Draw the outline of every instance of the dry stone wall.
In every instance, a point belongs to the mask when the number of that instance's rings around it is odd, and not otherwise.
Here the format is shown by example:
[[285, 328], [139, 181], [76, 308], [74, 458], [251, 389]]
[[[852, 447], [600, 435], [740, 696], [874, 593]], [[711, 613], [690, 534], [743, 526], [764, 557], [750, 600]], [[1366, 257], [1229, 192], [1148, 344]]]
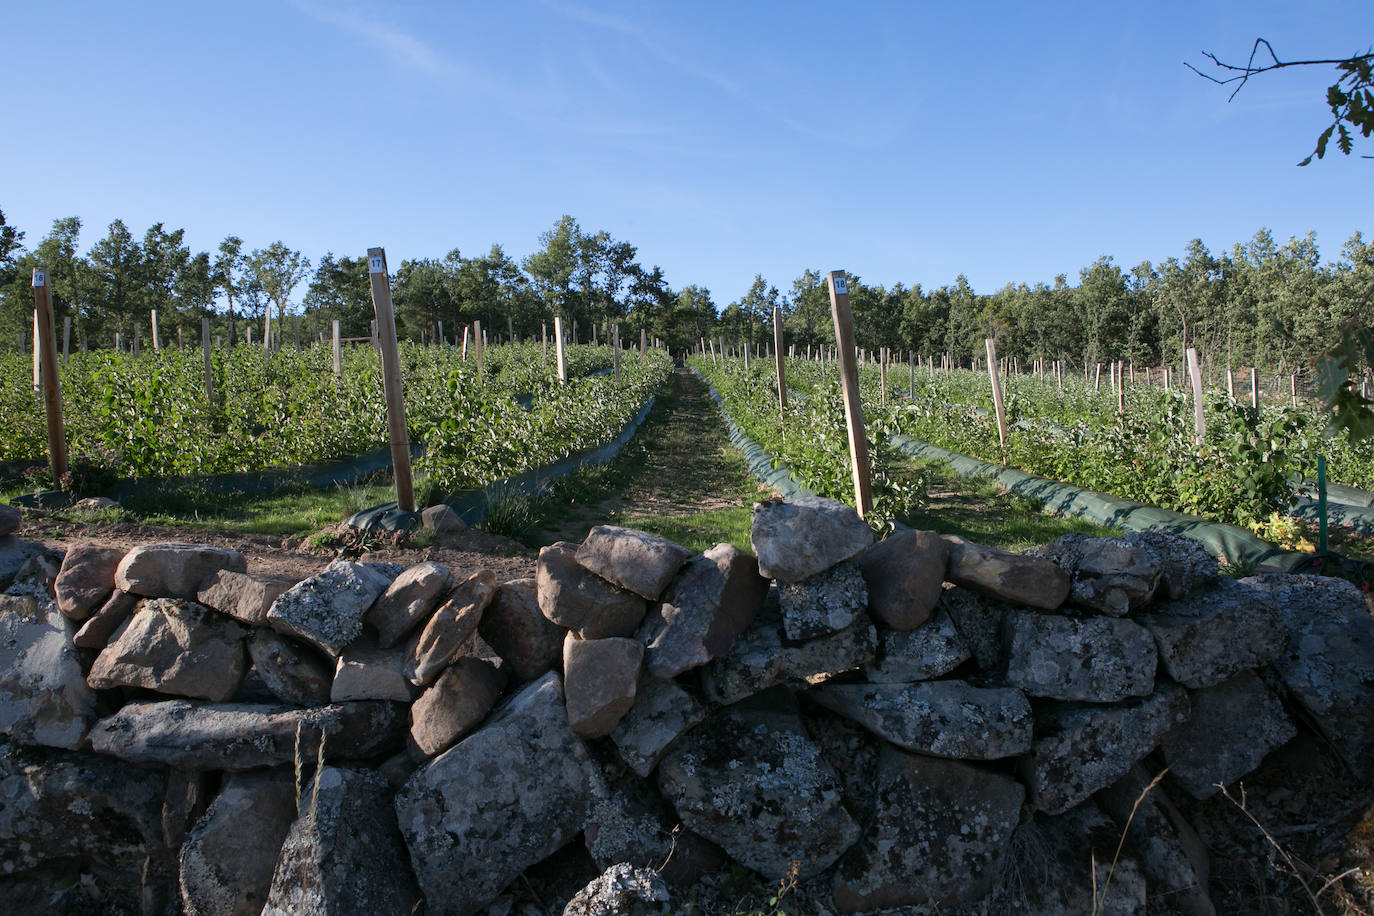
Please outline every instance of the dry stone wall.
[[[1212, 912], [1196, 836], [1160, 793], [1141, 795], [1162, 765], [1169, 789], [1203, 799], [1244, 776], [1297, 732], [1289, 710], [1299, 710], [1365, 780], [1374, 759], [1374, 620], [1354, 586], [1338, 580], [1280, 574], [1229, 580], [1193, 541], [1156, 533], [1097, 540], [1074, 535], [1022, 556], [930, 532], [901, 532], [879, 543], [851, 509], [807, 496], [754, 507], [753, 555], [722, 544], [697, 556], [658, 536], [608, 525], [540, 552], [536, 577], [499, 583], [491, 572], [336, 560], [302, 583], [254, 576], [243, 555], [200, 545], [160, 544], [121, 553], [78, 545], [59, 557], [28, 544], [0, 606], [0, 869], [9, 899], [62, 912], [374, 914], [509, 912], [509, 889], [524, 873], [577, 843], [600, 877], [544, 913], [664, 913], [704, 870], [743, 865], [769, 882], [798, 878], [827, 913], [980, 905], [1029, 912], [1088, 912], [1113, 860], [1111, 912]], [[1028, 832], [1036, 835], [1042, 866], [1008, 891], [1008, 863]]]

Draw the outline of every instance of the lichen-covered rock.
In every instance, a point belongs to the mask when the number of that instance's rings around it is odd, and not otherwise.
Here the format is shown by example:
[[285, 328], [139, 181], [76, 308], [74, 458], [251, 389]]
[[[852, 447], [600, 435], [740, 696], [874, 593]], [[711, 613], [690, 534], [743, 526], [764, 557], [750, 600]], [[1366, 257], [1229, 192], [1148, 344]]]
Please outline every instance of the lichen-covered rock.
[[306, 640], [334, 658], [362, 632], [364, 614], [392, 581], [373, 564], [334, 560], [324, 571], [293, 586], [275, 599], [266, 616], [267, 624], [282, 633]]
[[1001, 638], [1004, 606], [980, 595], [970, 589], [954, 587], [945, 589], [937, 606], [937, 613], [942, 611], [947, 614], [963, 642], [968, 648], [977, 668], [984, 672], [996, 672], [1005, 667], [1004, 649]]
[[488, 723], [415, 773], [395, 798], [396, 812], [416, 876], [431, 914], [470, 914], [489, 904], [517, 876], [573, 840], [586, 822], [593, 798], [592, 785], [601, 778], [584, 745], [569, 729], [560, 679], [551, 671], [525, 687], [492, 715]]
[[181, 898], [187, 916], [256, 916], [263, 911], [282, 844], [295, 817], [295, 786], [290, 770], [279, 769], [235, 774], [226, 781], [222, 791], [189, 834], [179, 853]]
[[980, 688], [958, 680], [897, 684], [828, 684], [814, 689], [807, 695], [823, 706], [841, 714], [900, 747], [938, 757], [987, 760], [1016, 756], [1030, 749], [1033, 720], [1030, 705], [1021, 691], [1009, 688]]
[[344, 649], [337, 660], [330, 689], [329, 700], [336, 703], [354, 700], [384, 700], [409, 704], [419, 691], [409, 680], [406, 673], [410, 658], [409, 647], [380, 648], [373, 637], [367, 632]]
[[1219, 562], [1200, 542], [1185, 536], [1158, 531], [1128, 532], [1120, 540], [1133, 547], [1142, 547], [1154, 552], [1160, 561], [1161, 571], [1158, 589], [1160, 596], [1169, 599], [1178, 599], [1197, 589], [1213, 582], [1219, 577]]
[[112, 716], [99, 720], [90, 731], [91, 749], [135, 763], [170, 766], [192, 770], [242, 770], [293, 763], [298, 754], [315, 761], [323, 735], [326, 759], [367, 759], [399, 745], [405, 723], [395, 704], [383, 702], [357, 702], [306, 709], [257, 704], [203, 704], [180, 699], [159, 702], [127, 704]]
[[774, 691], [725, 709], [681, 738], [659, 765], [657, 782], [688, 828], [722, 847], [733, 859], [771, 880], [781, 879], [795, 863], [799, 877], [811, 877], [832, 865], [858, 838], [859, 828], [841, 803], [839, 780], [808, 735], [789, 694]]
[[317, 773], [302, 795], [300, 816], [292, 823], [280, 852], [262, 916], [369, 916], [384, 914], [410, 916], [419, 896], [408, 868], [391, 801], [390, 787], [384, 778], [373, 771], [326, 766]]
[[31, 598], [0, 596], [0, 733], [16, 742], [70, 749], [78, 749], [95, 718], [95, 696], [83, 676], [80, 660], [71, 643], [74, 626], [50, 601], [43, 606]]
[[707, 712], [701, 704], [673, 681], [644, 675], [638, 684], [634, 704], [613, 730], [610, 736], [625, 763], [641, 777], [648, 777], [674, 741], [706, 718]]
[[145, 597], [169, 597], [195, 599], [201, 584], [215, 572], [225, 569], [241, 572], [246, 571], [246, 559], [237, 551], [203, 544], [164, 543], [134, 547], [128, 552], [117, 566], [114, 585], [120, 590]]
[[1157, 660], [1155, 643], [1148, 630], [1133, 621], [1108, 617], [1072, 618], [1047, 614], [1022, 613], [1010, 615], [1007, 682], [1035, 697], [1105, 703], [1150, 694], [1154, 688]]
[[1069, 704], [1047, 708], [1036, 714], [1035, 738], [1030, 754], [1021, 760], [1021, 773], [1035, 809], [1051, 814], [1061, 814], [1099, 790], [1113, 783], [1156, 747], [1167, 733], [1187, 720], [1190, 707], [1186, 691], [1173, 683], [1160, 684], [1150, 697], [1113, 706], [1097, 706]]
[[1162, 752], [1172, 780], [1195, 798], [1208, 798], [1258, 767], [1266, 755], [1295, 736], [1296, 728], [1284, 711], [1281, 702], [1253, 672], [1246, 672], [1221, 684], [1190, 692], [1191, 714], [1188, 721], [1164, 738]]
[[177, 598], [143, 599], [124, 627], [94, 661], [87, 680], [92, 688], [103, 689], [120, 686], [137, 687], [162, 693], [216, 701], [229, 700], [237, 690], [248, 667], [244, 642], [250, 631], [232, 619], [195, 602]]
[[576, 561], [577, 545], [560, 541], [539, 551], [536, 569], [536, 583], [539, 607], [545, 616], [558, 626], [573, 630], [586, 639], [632, 636], [641, 623], [647, 610], [646, 599], [616, 586], [588, 570]]
[[869, 598], [865, 579], [857, 563], [843, 562], [805, 579], [790, 583], [780, 583], [778, 588], [784, 631], [787, 638], [793, 641], [807, 640], [845, 629], [864, 616]]
[[286, 638], [267, 627], [255, 628], [248, 640], [248, 652], [256, 672], [273, 696], [282, 702], [300, 706], [320, 706], [329, 703], [334, 670], [316, 650]]
[[801, 581], [844, 561], [855, 558], [873, 543], [873, 531], [853, 509], [837, 501], [819, 497], [797, 497], [788, 501], [755, 503], [752, 510], [751, 545], [758, 559], [761, 576], [784, 583]]
[[0, 535], [0, 590], [8, 590], [19, 576], [22, 570], [33, 561], [48, 554], [46, 548], [41, 544], [23, 540], [11, 535]]
[[647, 645], [646, 668], [656, 677], [669, 678], [727, 654], [756, 615], [768, 590], [768, 581], [759, 575], [757, 561], [731, 545], [722, 543], [716, 545], [687, 564], [660, 606], [645, 619], [637, 637]]
[[967, 541], [957, 536], [944, 535], [949, 547], [946, 575], [949, 581], [991, 597], [1044, 610], [1055, 610], [1063, 604], [1069, 593], [1070, 583], [1069, 574], [1051, 560], [1018, 554]]
[[197, 592], [198, 602], [255, 627], [267, 625], [267, 614], [276, 598], [296, 584], [294, 580], [250, 574], [226, 569], [214, 572], [201, 585]]
[[870, 611], [876, 621], [895, 631], [913, 630], [925, 624], [940, 598], [946, 569], [948, 546], [934, 531], [897, 531], [866, 549], [857, 560], [867, 585]]
[[446, 750], [474, 729], [497, 704], [505, 687], [506, 677], [490, 662], [480, 658], [463, 657], [454, 660], [439, 677], [410, 707], [410, 737], [413, 748], [423, 757], [432, 757]]
[[563, 659], [565, 699], [570, 727], [580, 737], [588, 739], [608, 736], [635, 702], [637, 683], [643, 666], [644, 644], [634, 639], [614, 637], [600, 640], [584, 640], [569, 632], [564, 644]]
[[833, 903], [843, 913], [926, 904], [939, 908], [951, 908], [980, 901], [998, 878], [1011, 836], [1019, 821], [1024, 789], [1013, 779], [958, 762], [934, 759], [887, 748], [882, 753], [863, 838], [840, 861], [832, 884]]
[[1156, 551], [1146, 546], [1119, 538], [1100, 538], [1071, 533], [1048, 545], [1027, 551], [1027, 555], [1048, 559], [1063, 567], [1070, 577], [1069, 603], [1120, 618], [1148, 604], [1155, 594], [1162, 572], [1163, 563]]
[[452, 585], [452, 572], [443, 565], [430, 561], [414, 565], [396, 577], [368, 611], [365, 620], [377, 630], [379, 647], [385, 649], [394, 646], [414, 627], [421, 623], [434, 609]]
[[1191, 689], [1214, 686], [1242, 672], [1266, 665], [1278, 658], [1288, 639], [1287, 627], [1274, 608], [1272, 599], [1264, 590], [1246, 582], [1222, 578], [1209, 587], [1195, 589], [1182, 599], [1160, 603], [1138, 619], [1152, 634], [1158, 646], [1161, 665], [1174, 680]]
[[865, 667], [865, 677], [873, 683], [907, 683], [939, 677], [951, 672], [972, 656], [955, 626], [947, 610], [941, 607], [918, 628], [907, 631], [879, 629], [876, 660]]
[[629, 864], [621, 863], [611, 867], [571, 898], [563, 910], [562, 916], [660, 916], [671, 899], [666, 883], [656, 871], [648, 868], [635, 868]]
[[499, 587], [478, 623], [478, 633], [510, 666], [517, 680], [530, 681], [556, 666], [563, 647], [565, 630], [547, 619], [539, 608], [534, 578], [510, 580]]
[[430, 617], [411, 652], [406, 674], [415, 686], [427, 686], [435, 680], [449, 663], [476, 633], [480, 620], [496, 594], [498, 587], [494, 572], [484, 569], [473, 574], [453, 589], [448, 598]]
[[54, 594], [59, 611], [73, 621], [83, 621], [106, 600], [113, 591], [115, 571], [126, 552], [122, 549], [84, 543], [68, 547], [54, 584]]
[[576, 552], [575, 559], [580, 565], [610, 582], [651, 601], [658, 600], [674, 576], [691, 555], [691, 551], [665, 538], [637, 530], [607, 525], [600, 525], [592, 528]]
[[116, 589], [100, 608], [93, 613], [82, 625], [72, 638], [73, 645], [80, 648], [98, 651], [103, 650], [117, 631], [132, 614], [140, 599], [136, 596]]

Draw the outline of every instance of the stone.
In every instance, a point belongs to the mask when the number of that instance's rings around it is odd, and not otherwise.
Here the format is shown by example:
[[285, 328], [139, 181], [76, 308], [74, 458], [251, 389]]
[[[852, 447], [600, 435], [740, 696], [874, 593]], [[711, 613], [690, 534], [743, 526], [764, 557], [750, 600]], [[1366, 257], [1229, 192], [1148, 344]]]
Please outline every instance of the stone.
[[1193, 590], [1184, 598], [1160, 603], [1137, 619], [1152, 633], [1157, 645], [1162, 666], [1174, 680], [1191, 689], [1214, 686], [1244, 671], [1267, 665], [1279, 657], [1288, 639], [1288, 629], [1275, 609], [1271, 598], [1264, 590], [1246, 582], [1223, 577], [1210, 586]]
[[78, 512], [98, 512], [120, 508], [120, 503], [112, 498], [100, 496], [89, 497], [78, 500], [73, 504], [72, 509]]
[[1057, 610], [1067, 598], [1070, 587], [1069, 574], [1051, 560], [1014, 553], [967, 541], [954, 535], [943, 535], [949, 547], [947, 577], [949, 581], [974, 590], [986, 596], [1043, 610]]
[[439, 504], [422, 509], [420, 514], [421, 520], [421, 526], [423, 530], [441, 534], [461, 531], [468, 527], [457, 512], [446, 504]]
[[409, 568], [396, 577], [367, 613], [365, 620], [377, 630], [379, 647], [385, 649], [394, 646], [414, 627], [425, 620], [452, 586], [452, 574], [446, 566], [433, 562], [423, 562]]
[[181, 700], [128, 703], [112, 716], [99, 720], [90, 731], [91, 749], [134, 763], [171, 766], [194, 770], [241, 770], [290, 764], [300, 755], [315, 761], [323, 734], [327, 759], [364, 759], [378, 755], [398, 744], [405, 727], [395, 704], [376, 701], [347, 703], [307, 709], [265, 704], [207, 704]]
[[1033, 807], [1050, 814], [1060, 814], [1119, 779], [1138, 761], [1150, 753], [1166, 734], [1187, 720], [1190, 708], [1186, 691], [1177, 685], [1163, 682], [1150, 697], [1113, 706], [1065, 704], [1037, 711], [1033, 749], [1019, 764]]
[[54, 593], [59, 611], [73, 621], [83, 621], [105, 602], [113, 591], [115, 570], [124, 556], [123, 549], [85, 543], [74, 545], [67, 550], [54, 584]]
[[74, 626], [50, 601], [43, 605], [31, 598], [0, 596], [0, 732], [14, 742], [72, 749], [80, 748], [95, 717], [96, 697], [85, 681], [80, 660], [71, 643]]
[[1072, 618], [1049, 614], [1017, 613], [1008, 616], [1009, 637], [1007, 683], [1035, 697], [1105, 703], [1151, 694], [1154, 688], [1157, 659], [1155, 643], [1148, 630], [1133, 621], [1108, 617]]
[[1298, 733], [1279, 700], [1253, 672], [1246, 672], [1221, 684], [1190, 692], [1191, 714], [1187, 722], [1164, 738], [1161, 749], [1171, 779], [1195, 798], [1208, 798], [1257, 768], [1267, 754], [1293, 738]]
[[999, 877], [1012, 834], [1020, 819], [1024, 788], [1011, 778], [959, 762], [934, 759], [886, 748], [882, 753], [863, 838], [840, 860], [832, 884], [833, 902], [840, 912], [864, 912], [885, 908], [930, 905], [938, 910], [976, 903], [985, 896]]
[[722, 847], [737, 862], [760, 873], [767, 881], [779, 881], [793, 869], [799, 878], [810, 878], [828, 868], [859, 838], [859, 827], [841, 803], [840, 781], [807, 733], [793, 699], [783, 691], [771, 691], [727, 708], [679, 739], [658, 767], [658, 786], [688, 828]]
[[216, 701], [229, 700], [237, 690], [248, 668], [244, 643], [249, 632], [246, 627], [197, 603], [177, 598], [142, 599], [131, 618], [94, 661], [87, 681], [95, 690], [121, 686], [144, 688], [162, 693]]
[[1160, 596], [1169, 599], [1178, 599], [1197, 589], [1213, 582], [1219, 578], [1219, 561], [1199, 542], [1185, 536], [1158, 531], [1128, 532], [1120, 540], [1133, 547], [1142, 547], [1154, 552], [1160, 563], [1161, 573], [1158, 588]]
[[656, 871], [648, 868], [635, 868], [629, 864], [621, 863], [610, 867], [570, 899], [562, 912], [562, 916], [660, 916], [671, 899], [666, 883]]
[[976, 667], [982, 672], [996, 672], [1005, 668], [1004, 650], [1001, 638], [1003, 606], [988, 600], [968, 588], [945, 588], [937, 608], [937, 614], [943, 612], [947, 614], [963, 642], [968, 648]]
[[248, 651], [254, 669], [275, 698], [284, 703], [300, 706], [321, 706], [330, 702], [333, 670], [327, 660], [312, 648], [282, 636], [271, 629], [261, 627], [253, 630], [248, 641]]
[[1049, 559], [1063, 568], [1070, 576], [1069, 603], [1116, 617], [1122, 617], [1147, 605], [1154, 596], [1163, 571], [1163, 564], [1157, 552], [1149, 546], [1119, 538], [1090, 537], [1082, 534], [1068, 534], [1046, 546], [1028, 550], [1026, 555]]
[[215, 572], [225, 569], [240, 572], [246, 571], [246, 559], [237, 551], [204, 544], [173, 543], [137, 546], [129, 551], [117, 566], [114, 585], [120, 590], [145, 597], [195, 599], [201, 584]]
[[559, 626], [576, 631], [582, 638], [591, 639], [633, 635], [645, 616], [648, 604], [640, 596], [614, 585], [580, 565], [576, 560], [577, 545], [560, 541], [539, 551], [536, 569], [536, 584], [540, 609], [549, 620]]
[[651, 601], [658, 600], [674, 576], [691, 555], [691, 551], [663, 537], [623, 527], [600, 525], [592, 528], [575, 553], [575, 559], [580, 565], [610, 582]]
[[704, 670], [702, 681], [705, 694], [715, 703], [729, 705], [776, 686], [804, 688], [813, 682], [824, 680], [844, 672], [861, 668], [873, 661], [877, 639], [876, 629], [865, 618], [844, 630], [798, 644], [784, 643], [780, 614], [770, 601], [765, 607], [765, 612], [735, 645], [729, 655], [710, 664]]
[[99, 651], [104, 649], [112, 637], [132, 614], [140, 599], [136, 596], [116, 589], [102, 606], [86, 620], [72, 638], [73, 645], [79, 648]]
[[372, 564], [335, 560], [322, 572], [291, 587], [274, 600], [266, 616], [266, 623], [283, 634], [305, 640], [335, 659], [362, 631], [364, 614], [390, 584], [390, 578]]
[[876, 660], [864, 668], [866, 680], [876, 683], [907, 683], [940, 677], [953, 671], [970, 658], [971, 654], [955, 626], [947, 610], [941, 607], [918, 628], [906, 631], [879, 629]]
[[584, 739], [607, 737], [635, 703], [637, 684], [643, 665], [645, 649], [642, 643], [633, 639], [615, 637], [598, 640], [584, 640], [569, 632], [563, 647], [564, 688], [569, 724], [575, 734]]
[[262, 916], [333, 916], [383, 914], [410, 916], [418, 900], [418, 892], [406, 863], [406, 853], [399, 834], [389, 785], [381, 775], [368, 770], [326, 766], [317, 773], [301, 797], [301, 811], [283, 841]]
[[469, 640], [476, 634], [479, 622], [497, 592], [496, 574], [484, 569], [473, 574], [453, 589], [448, 598], [430, 617], [412, 650], [406, 672], [413, 685], [424, 687], [432, 683]]
[[490, 904], [518, 875], [573, 840], [586, 822], [600, 775], [585, 747], [568, 725], [559, 675], [551, 671], [525, 687], [491, 715], [488, 723], [417, 771], [396, 796], [395, 809], [413, 867], [431, 914], [471, 914]]
[[934, 532], [909, 530], [896, 532], [867, 548], [859, 557], [858, 563], [866, 583], [869, 599], [869, 610], [875, 621], [895, 631], [911, 631], [925, 624], [941, 598], [949, 545]]
[[1273, 663], [1288, 693], [1356, 775], [1367, 783], [1374, 778], [1374, 622], [1357, 587], [1345, 580], [1314, 575], [1268, 574], [1239, 580], [1268, 592], [1289, 631], [1287, 648]]
[[625, 864], [635, 867], [656, 868], [673, 859], [678, 838], [690, 833], [680, 828], [671, 810], [656, 793], [651, 783], [633, 778], [624, 778], [597, 789], [583, 835], [585, 847], [598, 868], [606, 869], [617, 864]]
[[403, 703], [410, 703], [419, 691], [407, 678], [406, 671], [410, 657], [408, 647], [379, 648], [374, 637], [366, 633], [343, 650], [336, 663], [330, 688], [329, 700], [335, 703], [357, 700], [385, 700]]
[[268, 625], [267, 614], [276, 598], [296, 584], [294, 580], [256, 575], [230, 570], [219, 570], [209, 576], [201, 585], [195, 598], [198, 602], [255, 627]]
[[778, 589], [784, 630], [787, 640], [802, 641], [845, 629], [864, 616], [868, 603], [867, 585], [857, 563], [842, 562], [818, 574], [793, 583], [779, 583]]
[[20, 597], [32, 597], [43, 603], [51, 602], [55, 580], [60, 570], [64, 554], [60, 551], [49, 550], [40, 544], [27, 557], [15, 573], [11, 582], [4, 591], [6, 595]]
[[714, 546], [688, 563], [662, 604], [646, 618], [638, 636], [647, 646], [646, 666], [655, 677], [668, 678], [727, 654], [757, 613], [768, 590], [768, 582], [758, 574], [757, 561], [730, 545], [721, 543]]
[[499, 587], [478, 624], [478, 633], [510, 666], [517, 680], [524, 682], [532, 680], [555, 666], [562, 651], [565, 630], [548, 620], [539, 609], [534, 578], [510, 580]]
[[22, 521], [22, 516], [18, 510], [8, 505], [0, 504], [0, 537], [6, 536], [17, 530]]
[[42, 556], [47, 552], [42, 544], [22, 540], [12, 535], [2, 535], [0, 539], [0, 590], [8, 589], [15, 581], [21, 570], [35, 558]]
[[668, 749], [680, 736], [705, 720], [707, 712], [701, 704], [673, 681], [644, 675], [638, 684], [634, 703], [610, 734], [624, 762], [641, 777], [649, 776]]
[[827, 684], [811, 690], [807, 697], [853, 721], [899, 747], [943, 758], [989, 760], [1020, 755], [1031, 747], [1033, 719], [1030, 704], [1021, 692], [1012, 688], [975, 687], [961, 680], [950, 680], [900, 684]]
[[410, 708], [410, 742], [422, 757], [433, 757], [445, 751], [476, 728], [498, 702], [506, 685], [506, 677], [491, 663], [482, 659], [466, 657], [455, 659]]
[[799, 582], [842, 562], [855, 558], [873, 543], [873, 531], [853, 509], [837, 501], [819, 497], [798, 497], [790, 500], [755, 503], [752, 510], [751, 545], [758, 559], [761, 576], [783, 583]]
[[261, 913], [267, 898], [281, 846], [295, 817], [295, 787], [291, 772], [283, 769], [233, 774], [227, 779], [218, 797], [196, 824], [179, 851], [179, 867], [182, 904], [187, 916], [256, 916]]

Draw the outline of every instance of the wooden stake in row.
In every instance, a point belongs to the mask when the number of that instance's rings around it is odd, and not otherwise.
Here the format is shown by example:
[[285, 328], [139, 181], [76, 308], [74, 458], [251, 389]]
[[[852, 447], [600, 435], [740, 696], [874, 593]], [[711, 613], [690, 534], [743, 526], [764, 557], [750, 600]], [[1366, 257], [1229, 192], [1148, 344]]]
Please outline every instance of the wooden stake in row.
[[858, 512], [861, 517], [867, 517], [872, 511], [871, 479], [854, 346], [852, 314], [848, 298], [846, 274], [844, 270], [835, 270], [828, 274], [832, 314], [837, 344], [837, 353], [840, 363], [842, 389], [848, 433], [851, 464]]
[[377, 336], [383, 364], [384, 391], [386, 400], [392, 459], [399, 507], [404, 512], [414, 512], [416, 508], [414, 497], [398, 349], [391, 293], [384, 249], [379, 247], [368, 249], [369, 279], [376, 318]]
[[59, 485], [67, 470], [67, 455], [63, 428], [60, 385], [57, 370], [54, 322], [46, 268], [35, 268], [32, 275], [32, 284], [34, 289], [36, 322], [35, 353], [39, 355], [41, 383], [44, 396], [51, 471], [55, 485]]

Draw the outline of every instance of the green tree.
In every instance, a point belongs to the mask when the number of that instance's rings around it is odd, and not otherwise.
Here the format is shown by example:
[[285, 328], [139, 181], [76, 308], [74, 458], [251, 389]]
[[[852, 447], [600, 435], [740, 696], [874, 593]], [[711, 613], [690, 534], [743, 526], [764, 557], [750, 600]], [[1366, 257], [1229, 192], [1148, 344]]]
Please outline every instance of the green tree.
[[213, 263], [212, 279], [217, 289], [223, 291], [227, 304], [227, 339], [229, 348], [234, 346], [236, 334], [235, 321], [235, 297], [239, 295], [242, 274], [246, 267], [246, 257], [242, 252], [242, 241], [239, 237], [230, 235], [223, 240], [218, 247]]
[[264, 295], [276, 307], [278, 328], [284, 324], [290, 294], [299, 282], [306, 277], [310, 270], [310, 260], [299, 252], [289, 249], [282, 241], [275, 241], [264, 249], [256, 249], [248, 256], [247, 267]]
[[89, 286], [82, 311], [88, 340], [92, 338], [112, 342], [115, 332], [130, 333], [139, 303], [142, 250], [121, 219], [115, 219], [109, 226], [106, 236], [94, 244], [87, 254]]
[[[336, 260], [331, 252], [326, 252], [317, 266], [304, 298], [305, 311], [319, 328], [328, 329], [334, 319], [340, 321], [341, 335], [350, 337], [365, 336], [369, 333], [373, 309], [366, 254], [357, 258], [343, 257]], [[409, 273], [413, 270], [412, 262], [403, 262], [397, 273], [396, 293], [398, 317], [406, 313], [400, 294], [402, 272]]]
[[796, 344], [799, 350], [809, 347], [832, 343], [834, 339], [833, 327], [827, 282], [819, 271], [808, 269], [794, 281], [786, 303], [788, 312], [784, 325], [791, 342]]

